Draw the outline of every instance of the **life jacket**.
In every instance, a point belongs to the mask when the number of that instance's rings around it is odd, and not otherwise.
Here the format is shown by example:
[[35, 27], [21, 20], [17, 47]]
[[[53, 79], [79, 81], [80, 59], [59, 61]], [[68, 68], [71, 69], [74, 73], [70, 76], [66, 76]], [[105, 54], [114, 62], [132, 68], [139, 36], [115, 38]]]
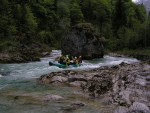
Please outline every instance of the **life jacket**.
[[76, 60], [75, 58], [73, 62], [76, 64], [78, 64], [79, 63], [77, 57]]
[[68, 57], [66, 60], [66, 64], [70, 64], [70, 59]]
[[77, 58], [75, 61], [76, 65], [77, 64], [79, 63]]

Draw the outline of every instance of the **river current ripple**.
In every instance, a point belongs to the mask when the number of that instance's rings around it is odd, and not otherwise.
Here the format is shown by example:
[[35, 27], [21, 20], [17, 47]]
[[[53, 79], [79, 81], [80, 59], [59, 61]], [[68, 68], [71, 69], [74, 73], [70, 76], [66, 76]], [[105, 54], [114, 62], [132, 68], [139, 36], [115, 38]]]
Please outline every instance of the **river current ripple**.
[[117, 57], [107, 56], [107, 55], [102, 58], [90, 60], [84, 60], [82, 66], [76, 68], [76, 67], [69, 68], [65, 69], [61, 69], [57, 67], [51, 66], [51, 68], [48, 64], [49, 61], [54, 61], [56, 57], [58, 57], [61, 53], [61, 51], [57, 50], [53, 50], [50, 56], [45, 58], [41, 58], [41, 61], [39, 62], [22, 63], [20, 64], [0, 64], [0, 77], [7, 76], [11, 76], [15, 78], [21, 77], [22, 78], [26, 78], [28, 79], [36, 77], [36, 78], [43, 74], [46, 74], [52, 72], [63, 70], [68, 70], [66, 69], [73, 70], [81, 70], [93, 68], [97, 68], [102, 66], [106, 66], [117, 65], [123, 62], [127, 63], [131, 63], [138, 62], [138, 60], [133, 58], [127, 58]]
[[[63, 69], [57, 68], [59, 67], [51, 66], [51, 67], [48, 65], [49, 61], [55, 61], [56, 57], [60, 56], [61, 52], [60, 50], [53, 50], [50, 55], [49, 57], [41, 58], [41, 62], [35, 62], [16, 64], [0, 64], [0, 97], [1, 95], [0, 102], [0, 113], [14, 113], [19, 111], [21, 113], [47, 113], [45, 110], [49, 111], [49, 110], [53, 111], [48, 113], [62, 113], [60, 109], [61, 107], [64, 107], [64, 103], [68, 103], [74, 100], [71, 99], [60, 102], [53, 103], [53, 105], [50, 104], [49, 106], [44, 106], [44, 110], [43, 109], [43, 108], [39, 109], [39, 105], [35, 105], [38, 103], [26, 102], [28, 98], [23, 98], [19, 100], [14, 104], [13, 105], [18, 106], [18, 108], [12, 108], [12, 105], [14, 98], [18, 98], [18, 95], [22, 97], [23, 93], [24, 94], [30, 95], [29, 97], [32, 97], [34, 95], [37, 97], [41, 95], [54, 94], [58, 94], [65, 97], [70, 97], [74, 91], [73, 90], [72, 88], [68, 87], [52, 87], [40, 85], [35, 82], [36, 78], [40, 77], [41, 75], [50, 73], [51, 72], [55, 72], [65, 70], [85, 70], [93, 68], [97, 68], [103, 66], [108, 66], [117, 65], [123, 62], [128, 63], [140, 62], [136, 59], [132, 58], [120, 57], [104, 56], [104, 58], [95, 59], [91, 60], [84, 60], [82, 65], [81, 66], [76, 68], [74, 67]], [[96, 113], [98, 111], [93, 110], [93, 112], [91, 108], [82, 109], [83, 113], [94, 112]], [[59, 109], [53, 109], [56, 107], [57, 108], [58, 107]], [[40, 104], [41, 107], [44, 104]], [[32, 106], [33, 110], [30, 109]], [[30, 101], [31, 99], [29, 98]]]

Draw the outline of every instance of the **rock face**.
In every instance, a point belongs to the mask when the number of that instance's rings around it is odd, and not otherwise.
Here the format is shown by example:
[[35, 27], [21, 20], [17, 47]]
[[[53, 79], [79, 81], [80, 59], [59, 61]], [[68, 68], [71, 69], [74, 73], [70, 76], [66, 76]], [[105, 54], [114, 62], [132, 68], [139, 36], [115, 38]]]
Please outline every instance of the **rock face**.
[[96, 35], [95, 31], [92, 26], [91, 24], [87, 23], [80, 23], [82, 24], [78, 24], [72, 28], [71, 32], [68, 34], [62, 42], [62, 44], [61, 49], [63, 54], [68, 54], [73, 56], [77, 56], [82, 55], [83, 59], [90, 59], [103, 57], [103, 52], [104, 50], [102, 42], [98, 37], [98, 35]]
[[82, 85], [82, 89], [83, 87], [84, 91], [89, 92], [90, 95], [96, 97], [94, 96], [98, 97], [96, 96], [107, 93], [107, 91], [109, 91], [112, 87], [112, 78], [108, 75], [101, 74], [103, 75], [98, 74], [96, 75], [95, 75], [90, 79], [89, 79], [85, 85]]
[[138, 63], [130, 64], [123, 63], [117, 66], [107, 67], [102, 67], [97, 69], [80, 71], [68, 71], [70, 70], [60, 72], [50, 73], [51, 74], [41, 76], [38, 80], [39, 81], [43, 83], [54, 84], [68, 84], [72, 86], [73, 85], [79, 87], [81, 87], [83, 91], [93, 97], [102, 98], [99, 100], [103, 100], [105, 104], [112, 104], [117, 105], [115, 110], [114, 108], [114, 113], [150, 113], [150, 65], [142, 63]]

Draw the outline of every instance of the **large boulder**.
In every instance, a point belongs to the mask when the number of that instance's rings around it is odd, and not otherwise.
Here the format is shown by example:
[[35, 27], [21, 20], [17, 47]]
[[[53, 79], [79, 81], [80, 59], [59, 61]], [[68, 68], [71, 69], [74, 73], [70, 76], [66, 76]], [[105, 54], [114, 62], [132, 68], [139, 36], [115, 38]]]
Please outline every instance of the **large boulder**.
[[79, 24], [78, 24], [72, 27], [72, 29], [64, 39], [62, 42], [61, 51], [62, 49], [62, 54], [68, 54], [73, 56], [77, 56], [82, 55], [82, 58], [85, 59], [90, 59], [103, 57], [103, 53], [104, 49], [103, 47], [102, 40], [101, 41], [99, 35], [97, 35], [93, 27], [90, 23], [81, 23]]

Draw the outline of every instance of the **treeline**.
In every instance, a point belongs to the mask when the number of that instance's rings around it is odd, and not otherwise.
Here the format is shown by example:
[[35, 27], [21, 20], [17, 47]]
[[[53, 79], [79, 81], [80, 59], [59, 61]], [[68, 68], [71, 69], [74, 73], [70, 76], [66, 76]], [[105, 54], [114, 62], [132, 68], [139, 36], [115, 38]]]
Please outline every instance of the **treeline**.
[[0, 51], [6, 50], [17, 46], [18, 47], [37, 45], [40, 47], [44, 46], [45, 47], [52, 47], [59, 48], [61, 42], [67, 33], [73, 25], [80, 23], [92, 23], [101, 37], [105, 43], [106, 48], [112, 50], [133, 49], [148, 48], [150, 47], [150, 19], [147, 15], [143, 5], [138, 5], [134, 4], [131, 0], [0, 0]]

